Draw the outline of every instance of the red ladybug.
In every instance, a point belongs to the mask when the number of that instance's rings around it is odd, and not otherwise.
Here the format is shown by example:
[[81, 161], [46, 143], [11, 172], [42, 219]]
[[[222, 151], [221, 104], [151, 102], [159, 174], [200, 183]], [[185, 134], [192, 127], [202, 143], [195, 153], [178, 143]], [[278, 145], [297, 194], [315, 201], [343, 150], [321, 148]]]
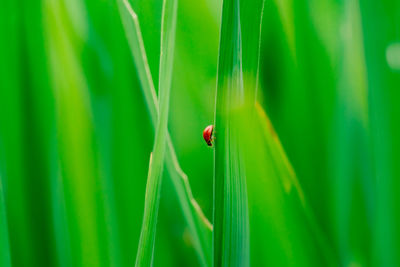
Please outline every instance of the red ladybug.
[[212, 146], [213, 136], [212, 137], [213, 131], [214, 126], [212, 125], [210, 125], [206, 127], [203, 132], [203, 137], [206, 142], [208, 146]]

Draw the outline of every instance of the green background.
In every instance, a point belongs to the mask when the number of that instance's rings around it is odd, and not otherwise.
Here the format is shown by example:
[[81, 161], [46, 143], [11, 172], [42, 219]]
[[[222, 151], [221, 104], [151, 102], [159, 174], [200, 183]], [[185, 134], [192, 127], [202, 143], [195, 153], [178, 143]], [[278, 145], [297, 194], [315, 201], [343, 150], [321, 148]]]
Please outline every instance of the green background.
[[[84, 266], [130, 266], [134, 265], [142, 220], [148, 164], [154, 138], [153, 130], [121, 21], [116, 0], [41, 0], [27, 1], [1, 0], [0, 17], [0, 266]], [[332, 249], [335, 260], [330, 264], [345, 266], [400, 266], [400, 93], [400, 1], [267, 0], [264, 7], [258, 100], [271, 119], [314, 215], [316, 224]], [[212, 220], [213, 204], [213, 149], [208, 147], [202, 138], [203, 128], [213, 123], [222, 1], [210, 0], [179, 0], [174, 67], [170, 101], [169, 130], [180, 163], [189, 180], [195, 198], [208, 218]], [[172, 183], [165, 172], [163, 183], [155, 250], [155, 266], [195, 266], [199, 265]], [[309, 265], [321, 266], [318, 256], [297, 238], [304, 224], [295, 220], [300, 216], [292, 215], [293, 220], [287, 219], [288, 227], [282, 238], [272, 239], [267, 251], [253, 245], [250, 250], [267, 256], [268, 260], [257, 262], [257, 256], [250, 258], [253, 266], [269, 263], [294, 266]], [[130, 2], [139, 19], [153, 80], [157, 85], [162, 0], [138, 0]], [[297, 214], [302, 212], [296, 205], [282, 205], [285, 209], [264, 215], [272, 220], [284, 214]], [[274, 231], [270, 224], [251, 229], [251, 236], [266, 237]], [[265, 203], [274, 206], [269, 189], [260, 184], [259, 190], [265, 193]], [[244, 135], [242, 142], [250, 144], [254, 141]], [[284, 197], [277, 202], [289, 201]]]

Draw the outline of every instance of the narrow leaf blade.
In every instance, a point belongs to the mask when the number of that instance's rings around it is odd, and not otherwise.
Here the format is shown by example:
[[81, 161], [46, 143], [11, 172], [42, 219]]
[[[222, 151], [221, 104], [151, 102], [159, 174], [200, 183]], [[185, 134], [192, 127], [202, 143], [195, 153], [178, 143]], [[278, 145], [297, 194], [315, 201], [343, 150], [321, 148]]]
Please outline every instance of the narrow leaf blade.
[[242, 59], [242, 45], [240, 23], [240, 11], [239, 0], [223, 1], [221, 32], [220, 30], [220, 39], [215, 121], [215, 140], [214, 187], [214, 266], [249, 266], [249, 225], [246, 180], [245, 171], [239, 132], [241, 117], [246, 109], [244, 103], [247, 94], [243, 86]]
[[177, 13], [177, 0], [164, 0], [163, 4], [163, 8], [161, 32], [161, 48], [159, 76], [159, 116], [157, 124], [153, 152], [153, 159], [151, 156], [146, 189], [146, 195], [143, 221], [136, 260], [136, 266], [152, 266], [153, 258], [157, 219], [159, 206], [163, 166], [167, 140], [168, 126], [169, 101], [172, 76], [174, 48], [175, 44], [176, 21]]
[[[211, 244], [211, 239], [212, 225], [204, 215], [200, 207], [194, 198], [192, 193], [187, 175], [182, 170], [180, 166], [169, 134], [167, 132], [167, 144], [165, 162], [168, 171], [174, 185], [183, 214], [188, 225], [201, 266], [211, 266], [212, 257]], [[155, 128], [158, 118], [158, 102], [147, 59], [146, 53], [137, 15], [132, 9], [130, 4], [125, 0], [122, 2], [118, 0], [122, 20], [131, 51], [137, 70], [145, 100], [150, 113], [153, 125]]]

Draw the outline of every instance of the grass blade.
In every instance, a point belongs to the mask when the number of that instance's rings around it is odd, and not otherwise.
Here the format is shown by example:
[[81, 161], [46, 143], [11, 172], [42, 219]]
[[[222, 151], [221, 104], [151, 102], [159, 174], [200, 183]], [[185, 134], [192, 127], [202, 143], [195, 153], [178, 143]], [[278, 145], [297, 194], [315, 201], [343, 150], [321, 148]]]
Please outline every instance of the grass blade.
[[[199, 260], [202, 266], [211, 266], [211, 237], [212, 225], [205, 216], [193, 196], [190, 187], [187, 175], [182, 170], [180, 166], [169, 134], [167, 132], [167, 144], [165, 162], [166, 166], [175, 188], [185, 219], [188, 225]], [[128, 2], [125, 0], [122, 2], [118, 0], [121, 15], [126, 34], [131, 50], [141, 84], [146, 103], [151, 116], [153, 126], [155, 127], [158, 119], [158, 102], [146, 55], [142, 36], [137, 15], [132, 9]]]
[[223, 1], [221, 32], [220, 30], [220, 39], [215, 120], [215, 136], [214, 195], [214, 234], [213, 238], [214, 248], [214, 266], [249, 266], [249, 228], [246, 179], [239, 132], [241, 117], [246, 109], [244, 103], [246, 93], [243, 86], [242, 61], [242, 45], [240, 23], [240, 8], [238, 0]]
[[320, 250], [320, 254], [326, 263], [334, 263], [338, 264], [337, 255], [335, 255], [334, 251], [325, 234], [316, 220], [313, 211], [306, 200], [305, 196], [292, 165], [289, 161], [280, 141], [267, 115], [258, 102], [256, 104], [257, 124], [260, 124], [263, 141], [266, 145], [264, 149], [268, 151], [269, 156], [268, 160], [275, 170], [278, 179], [281, 184], [282, 191], [289, 196], [292, 194], [296, 209], [300, 210], [305, 225], [309, 232], [312, 242], [316, 244]]
[[169, 106], [170, 91], [172, 76], [174, 48], [175, 44], [176, 21], [177, 13], [177, 0], [164, 0], [163, 4], [161, 32], [161, 51], [159, 73], [159, 116], [156, 129], [154, 148], [153, 149], [154, 158], [150, 157], [150, 162], [148, 178], [146, 188], [146, 194], [144, 214], [142, 228], [139, 243], [136, 261], [136, 266], [152, 266], [156, 229], [158, 211], [165, 151], [167, 138], [167, 133]]
[[325, 237], [316, 224], [311, 211], [308, 207], [294, 171], [290, 164], [275, 132], [262, 108], [257, 103], [255, 111], [248, 111], [247, 117], [254, 115], [240, 131], [241, 140], [246, 143], [244, 154], [249, 207], [250, 237], [250, 262], [256, 262], [260, 266], [331, 266], [337, 262]]
[[243, 80], [243, 86], [247, 89], [246, 100], [250, 104], [254, 104], [256, 99], [258, 83], [260, 50], [261, 44], [261, 33], [264, 4], [265, 0], [253, 0], [249, 2], [248, 0], [240, 0], [240, 17], [242, 45], [242, 58]]
[[140, 29], [138, 17], [127, 0], [122, 0], [117, 2], [118, 3], [122, 21], [125, 29], [127, 39], [135, 62], [136, 68], [140, 82], [142, 86], [146, 102], [148, 106], [152, 121], [155, 127], [158, 121], [159, 109], [157, 97], [146, 54], [142, 35]]
[[[102, 189], [99, 182], [97, 163], [97, 157], [92, 145], [96, 136], [93, 130], [93, 123], [89, 100], [89, 86], [78, 57], [82, 51], [82, 39], [74, 37], [72, 33], [76, 30], [70, 22], [70, 18], [63, 1], [48, 1], [45, 6], [46, 34], [49, 49], [48, 54], [55, 100], [57, 137], [57, 147], [54, 153], [59, 164], [60, 173], [55, 169], [53, 174], [60, 174], [61, 181], [55, 181], [54, 185], [60, 182], [60, 195], [54, 195], [55, 199], [65, 197], [64, 201], [56, 204], [64, 214], [64, 207], [60, 206], [65, 204], [66, 222], [61, 218], [54, 222], [55, 226], [68, 227], [64, 232], [58, 233], [57, 240], [57, 249], [67, 247], [59, 256], [59, 260], [69, 258], [73, 266], [105, 266], [110, 264], [110, 256], [107, 238], [106, 224], [103, 216], [104, 208], [103, 196], [98, 194]], [[80, 17], [82, 9], [77, 2], [69, 2], [76, 7], [74, 15], [76, 19]]]
[[[392, 47], [399, 44], [399, 23], [400, 7], [399, 2], [384, 2], [377, 6], [372, 3], [367, 3], [363, 1], [357, 1], [361, 10], [360, 16], [362, 28], [362, 40], [365, 53], [368, 105], [369, 126], [372, 146], [373, 160], [373, 175], [374, 179], [373, 190], [375, 199], [369, 202], [374, 205], [373, 220], [373, 245], [370, 251], [374, 254], [373, 259], [374, 264], [378, 266], [400, 266], [400, 254], [398, 253], [400, 245], [400, 232], [398, 226], [400, 222], [400, 203], [399, 199], [400, 191], [400, 167], [398, 163], [400, 159], [400, 144], [399, 140], [400, 130], [400, 114], [398, 106], [400, 95], [398, 88], [400, 81], [400, 71], [393, 68], [389, 59], [396, 59], [390, 52]], [[386, 20], [375, 19], [380, 17]], [[371, 197], [369, 191], [366, 195]], [[386, 53], [386, 58], [382, 56]]]
[[[299, 183], [280, 143], [266, 115], [258, 104], [254, 115], [254, 105], [256, 97], [258, 77], [260, 37], [263, 7], [264, 1], [253, 1], [252, 5], [225, 0], [223, 8], [221, 35], [215, 131], [216, 138], [215, 163], [215, 187], [214, 222], [215, 228], [214, 241], [215, 265], [246, 266], [250, 264], [250, 239], [252, 246], [251, 257], [256, 262], [268, 265], [284, 265], [303, 262], [305, 264], [322, 262], [327, 263], [336, 262], [332, 249], [316, 222], [311, 210], [307, 205]], [[305, 249], [311, 254], [293, 253], [292, 248], [297, 244], [306, 243], [312, 248], [321, 250], [318, 257], [312, 258], [313, 249]], [[291, 221], [298, 219], [304, 224], [304, 232], [294, 230]], [[252, 211], [248, 212], [246, 178], [250, 184], [249, 193]], [[247, 139], [258, 146], [251, 145], [244, 149], [240, 148]], [[271, 214], [275, 215], [273, 224], [267, 221]], [[299, 210], [294, 214], [287, 214], [285, 210]], [[266, 251], [270, 252], [267, 257], [260, 256]], [[270, 229], [278, 229], [279, 234], [273, 233]], [[276, 200], [285, 203], [277, 205]], [[286, 256], [281, 258], [282, 250]], [[288, 235], [289, 231], [294, 236]], [[251, 219], [251, 230], [249, 225]]]

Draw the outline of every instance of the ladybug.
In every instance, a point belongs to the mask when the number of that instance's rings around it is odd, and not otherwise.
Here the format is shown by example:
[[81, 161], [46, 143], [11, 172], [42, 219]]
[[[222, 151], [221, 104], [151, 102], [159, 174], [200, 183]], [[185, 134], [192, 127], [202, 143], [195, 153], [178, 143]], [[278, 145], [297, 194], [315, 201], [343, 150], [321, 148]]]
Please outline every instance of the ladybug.
[[206, 127], [203, 132], [203, 137], [208, 146], [212, 146], [213, 138], [213, 132], [214, 126], [212, 125], [210, 125]]

